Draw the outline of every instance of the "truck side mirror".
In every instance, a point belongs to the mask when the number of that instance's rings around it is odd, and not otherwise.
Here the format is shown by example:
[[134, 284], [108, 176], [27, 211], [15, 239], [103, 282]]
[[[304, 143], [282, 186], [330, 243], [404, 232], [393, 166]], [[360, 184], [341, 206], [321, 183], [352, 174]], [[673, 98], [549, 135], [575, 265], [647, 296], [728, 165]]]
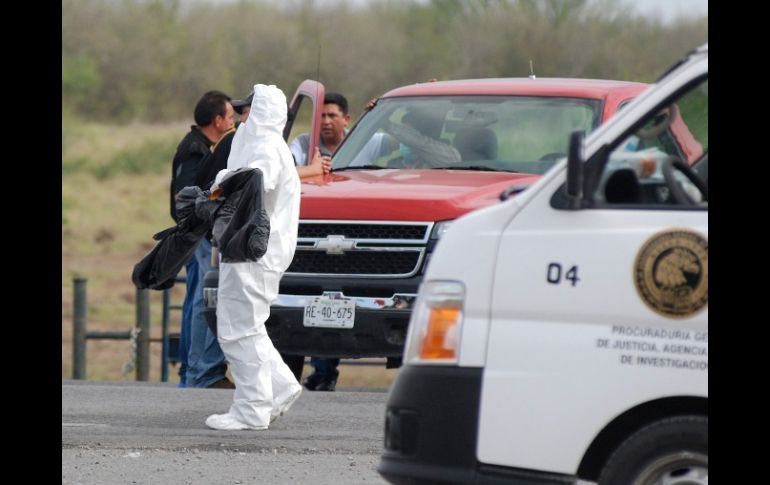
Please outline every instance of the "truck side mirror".
[[568, 151], [567, 168], [566, 193], [570, 201], [570, 208], [575, 209], [579, 209], [583, 194], [583, 169], [584, 165], [583, 156], [583, 145], [585, 134], [584, 130], [575, 130], [570, 134]]

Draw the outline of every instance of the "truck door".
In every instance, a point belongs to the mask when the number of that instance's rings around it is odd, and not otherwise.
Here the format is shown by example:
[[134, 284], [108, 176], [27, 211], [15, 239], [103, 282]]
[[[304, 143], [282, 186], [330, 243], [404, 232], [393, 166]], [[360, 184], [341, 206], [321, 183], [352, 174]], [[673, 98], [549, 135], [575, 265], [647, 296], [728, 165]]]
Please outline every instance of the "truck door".
[[695, 83], [690, 82], [660, 101], [619, 136], [609, 140], [585, 163], [584, 204], [578, 211], [567, 208], [563, 184], [557, 178], [544, 189], [550, 193], [531, 199], [502, 232], [493, 289], [486, 363], [483, 378], [477, 454], [480, 462], [574, 474], [587, 447], [600, 430], [614, 417], [637, 405], [666, 395], [708, 396], [708, 82], [707, 73]]
[[[318, 143], [325, 90], [323, 84], [312, 80], [305, 80], [298, 87], [288, 107], [288, 119], [282, 135], [289, 145], [299, 134], [309, 133], [309, 148], [307, 152], [311, 157]], [[295, 164], [305, 164], [303, 161], [295, 160]]]

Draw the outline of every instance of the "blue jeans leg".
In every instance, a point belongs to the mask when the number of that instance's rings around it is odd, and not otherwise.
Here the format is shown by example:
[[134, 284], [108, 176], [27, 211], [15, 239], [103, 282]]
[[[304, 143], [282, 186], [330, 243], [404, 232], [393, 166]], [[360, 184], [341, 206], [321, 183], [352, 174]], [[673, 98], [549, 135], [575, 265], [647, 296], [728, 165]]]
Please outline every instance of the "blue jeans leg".
[[211, 268], [211, 245], [208, 240], [202, 239], [195, 253], [195, 258], [198, 265], [198, 277], [194, 295], [191, 325], [191, 337], [188, 358], [187, 387], [206, 387], [224, 378], [227, 368], [224, 355], [216, 338], [207, 325], [203, 312], [204, 305], [203, 300], [203, 280], [205, 275]]
[[182, 315], [180, 327], [180, 332], [179, 353], [178, 358], [180, 363], [179, 372], [179, 387], [186, 387], [186, 375], [188, 367], [188, 355], [190, 344], [192, 315], [193, 311], [194, 289], [197, 285], [198, 275], [198, 264], [193, 256], [186, 266], [186, 289], [185, 296], [182, 308]]
[[338, 375], [337, 368], [341, 359], [335, 358], [323, 358], [311, 357], [311, 364], [314, 369], [314, 373], [325, 378], [334, 378]]

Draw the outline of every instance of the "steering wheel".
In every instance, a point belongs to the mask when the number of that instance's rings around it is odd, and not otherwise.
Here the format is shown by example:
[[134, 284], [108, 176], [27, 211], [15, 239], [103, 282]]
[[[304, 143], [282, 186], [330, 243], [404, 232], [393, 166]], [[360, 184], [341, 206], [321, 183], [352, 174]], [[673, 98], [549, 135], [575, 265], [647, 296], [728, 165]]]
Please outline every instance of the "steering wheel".
[[687, 193], [676, 179], [675, 174], [675, 169], [685, 175], [688, 180], [692, 182], [701, 193], [704, 201], [708, 202], [708, 188], [699, 176], [693, 171], [691, 167], [675, 156], [671, 156], [664, 160], [662, 164], [661, 169], [665, 183], [670, 191], [672, 197], [677, 204], [686, 205], [693, 205], [696, 203]]

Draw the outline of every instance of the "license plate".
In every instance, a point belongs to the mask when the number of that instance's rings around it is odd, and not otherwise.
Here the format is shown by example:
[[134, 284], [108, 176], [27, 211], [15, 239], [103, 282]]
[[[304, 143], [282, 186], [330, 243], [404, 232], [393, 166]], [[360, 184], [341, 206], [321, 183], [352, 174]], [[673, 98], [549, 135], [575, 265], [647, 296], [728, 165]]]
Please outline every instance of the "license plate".
[[311, 303], [305, 306], [304, 312], [303, 325], [307, 327], [342, 328], [353, 328], [355, 315], [355, 303], [350, 299], [314, 298]]

